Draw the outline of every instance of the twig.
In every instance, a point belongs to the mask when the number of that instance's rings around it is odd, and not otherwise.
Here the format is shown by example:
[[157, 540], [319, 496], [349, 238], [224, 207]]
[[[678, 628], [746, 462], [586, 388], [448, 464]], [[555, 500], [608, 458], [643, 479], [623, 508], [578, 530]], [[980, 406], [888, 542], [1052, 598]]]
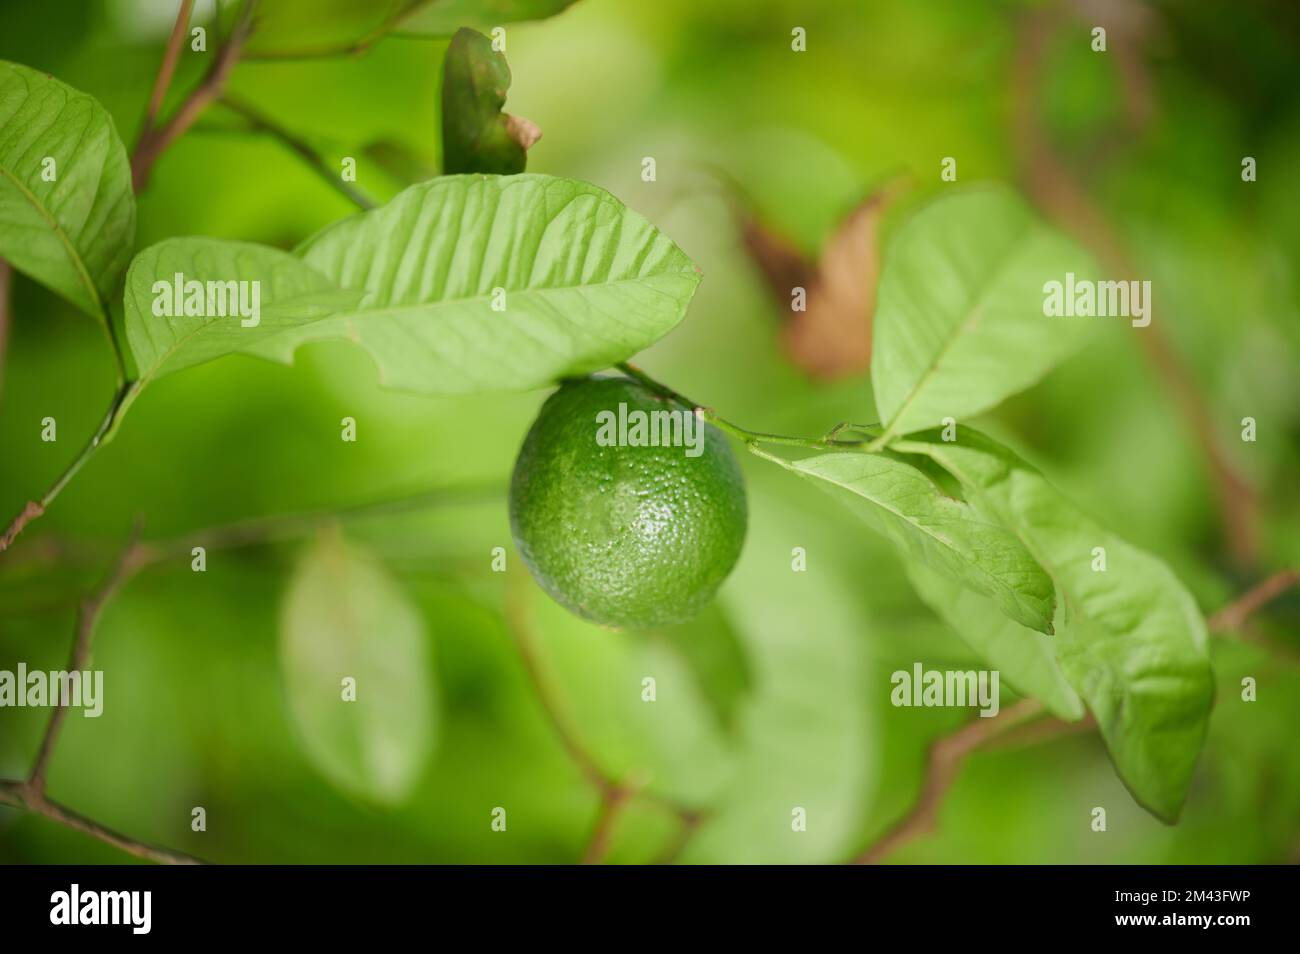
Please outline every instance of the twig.
[[687, 814], [679, 817], [679, 828], [677, 834], [660, 855], [654, 861], [654, 865], [671, 865], [676, 863], [694, 835], [703, 819], [703, 815], [695, 814]]
[[[102, 841], [135, 856], [160, 863], [189, 864], [202, 863], [194, 857], [133, 839], [88, 818], [48, 798], [46, 792], [48, 768], [65, 721], [70, 700], [60, 692], [27, 781], [0, 780], [0, 803], [33, 812]], [[104, 607], [141, 565], [141, 552], [133, 537], [99, 586], [83, 600], [78, 613], [68, 672], [83, 672], [88, 665], [96, 624]]]
[[1213, 632], [1231, 631], [1240, 629], [1250, 616], [1300, 582], [1300, 567], [1279, 572], [1260, 583], [1239, 598], [1207, 618], [1207, 627]]
[[623, 806], [632, 799], [640, 798], [675, 816], [688, 832], [693, 832], [705, 817], [705, 813], [662, 794], [647, 790], [639, 780], [617, 777], [605, 770], [582, 742], [544, 670], [536, 644], [536, 638], [527, 612], [523, 590], [527, 580], [519, 575], [513, 575], [507, 582], [506, 610], [507, 622], [527, 675], [541, 706], [567, 755], [590, 785], [596, 789], [601, 799], [590, 840], [582, 855], [583, 863], [596, 863], [607, 853], [614, 825]]
[[[309, 530], [327, 520], [404, 512], [433, 504], [460, 499], [485, 491], [484, 485], [428, 491], [325, 510], [276, 515], [252, 519], [166, 541], [139, 542], [134, 534], [98, 587], [80, 602], [68, 672], [84, 671], [88, 663], [96, 624], [105, 606], [140, 570], [178, 554], [188, 554], [193, 546], [236, 547]], [[68, 711], [61, 695], [43, 736], [27, 781], [0, 780], [0, 803], [36, 812], [139, 857], [164, 863], [198, 863], [198, 859], [130, 839], [45, 797], [48, 769]], [[492, 487], [493, 494], [500, 494], [499, 488]]]
[[170, 119], [159, 128], [149, 127], [144, 130], [138, 142], [131, 161], [133, 184], [136, 193], [144, 188], [154, 165], [163, 152], [178, 138], [185, 133], [211, 103], [220, 97], [252, 29], [252, 19], [257, 0], [244, 0], [230, 35], [218, 50], [210, 68], [201, 82], [180, 105]]
[[[88, 663], [96, 625], [104, 607], [143, 564], [142, 553], [133, 537], [99, 586], [81, 602], [76, 619], [75, 633], [67, 671], [71, 673], [84, 671]], [[29, 794], [38, 797], [44, 797], [48, 768], [68, 711], [68, 699], [61, 692], [44, 734], [27, 783]]]
[[343, 180], [337, 172], [331, 169], [322, 155], [308, 143], [250, 105], [226, 93], [220, 100], [221, 104], [245, 119], [253, 129], [271, 135], [300, 157], [327, 183], [360, 208], [366, 210], [375, 208], [376, 202], [362, 190]]
[[606, 858], [612, 843], [614, 829], [621, 812], [633, 794], [631, 790], [623, 787], [609, 787], [602, 789], [600, 804], [591, 835], [582, 856], [580, 863], [584, 865], [600, 864]]
[[202, 860], [187, 854], [133, 839], [88, 818], [32, 790], [28, 784], [11, 781], [0, 781], [0, 803], [37, 814], [110, 845], [132, 856], [162, 864], [185, 865], [204, 864]]
[[524, 579], [513, 574], [508, 582], [506, 610], [509, 627], [527, 675], [542, 708], [566, 753], [589, 783], [601, 791], [618, 788], [620, 783], [603, 769], [582, 743], [544, 672], [535, 643], [535, 638], [520, 590]]
[[0, 536], [0, 553], [5, 552], [29, 524], [43, 515], [49, 506], [72, 479], [103, 445], [109, 442], [115, 431], [124, 410], [138, 392], [138, 382], [130, 384], [121, 381], [99, 426], [75, 458], [38, 500], [29, 500]]
[[181, 0], [180, 8], [164, 52], [164, 56], [152, 90], [141, 130], [142, 137], [153, 128], [167, 92], [171, 85], [184, 43], [193, 6], [193, 0]]
[[936, 741], [930, 748], [926, 770], [918, 798], [909, 812], [886, 832], [852, 860], [853, 864], [874, 864], [885, 858], [900, 846], [933, 829], [944, 797], [956, 778], [959, 768], [967, 755], [1006, 731], [1042, 714], [1044, 708], [1035, 700], [1025, 699], [1002, 711], [993, 718], [977, 718], [955, 732]]

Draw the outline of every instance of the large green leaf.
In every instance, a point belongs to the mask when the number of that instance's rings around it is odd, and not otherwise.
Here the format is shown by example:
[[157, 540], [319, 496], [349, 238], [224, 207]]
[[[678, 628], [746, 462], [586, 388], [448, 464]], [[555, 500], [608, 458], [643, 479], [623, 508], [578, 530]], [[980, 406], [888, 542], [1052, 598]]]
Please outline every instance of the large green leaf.
[[880, 455], [847, 452], [823, 454], [785, 463], [786, 467], [833, 493], [848, 492], [854, 511], [874, 529], [894, 542], [908, 557], [920, 561], [962, 585], [987, 595], [1009, 618], [1044, 633], [1051, 633], [1055, 599], [1051, 580], [1016, 537], [963, 502], [946, 496], [922, 473], [904, 462]]
[[448, 48], [443, 64], [442, 115], [443, 171], [448, 174], [467, 173], [517, 174], [524, 171], [527, 160], [527, 150], [541, 135], [534, 124], [502, 112], [512, 77], [505, 56], [493, 50], [490, 39], [466, 27], [456, 32]]
[[889, 433], [900, 434], [940, 425], [946, 416], [959, 420], [982, 412], [1033, 383], [1082, 345], [1095, 326], [1095, 319], [1044, 316], [1044, 283], [1064, 279], [1068, 271], [1080, 276], [1092, 272], [1089, 257], [1071, 241], [1039, 222], [1019, 198], [1003, 189], [985, 188], [958, 193], [933, 201], [903, 226], [886, 251], [873, 326], [872, 380], [879, 414]]
[[[1064, 624], [1053, 644], [1063, 672], [1093, 712], [1120, 775], [1138, 802], [1165, 821], [1175, 821], [1183, 804], [1206, 731], [1213, 691], [1204, 621], [1191, 597], [1166, 564], [1120, 539], [1088, 518], [1049, 484], [1040, 473], [1009, 450], [970, 428], [962, 428], [958, 442], [944, 442], [931, 432], [899, 445], [899, 449], [928, 454], [960, 479], [971, 501], [1015, 532], [1053, 578], [1064, 602]], [[1096, 547], [1105, 548], [1106, 570], [1093, 570]]]
[[[254, 352], [256, 343], [281, 331], [327, 317], [355, 304], [361, 296], [335, 288], [331, 282], [292, 254], [257, 244], [205, 238], [169, 238], [145, 249], [130, 263], [124, 296], [126, 335], [139, 377], [145, 382], [237, 351]], [[199, 281], [204, 287], [202, 314], [184, 314], [185, 294], [164, 299], [169, 289], [175, 289], [177, 274], [183, 282]], [[226, 295], [228, 282], [246, 282], [244, 304], [252, 305], [252, 293], [256, 287], [259, 313], [256, 323], [235, 313], [237, 300]], [[206, 291], [208, 282], [221, 283], [222, 295], [213, 297], [213, 305], [220, 301], [227, 314], [213, 314], [219, 308], [209, 308]]]
[[[431, 755], [434, 738], [434, 682], [424, 623], [417, 607], [369, 554], [345, 542], [336, 530], [322, 535], [306, 552], [291, 581], [284, 601], [280, 630], [280, 654], [290, 715], [312, 763], [338, 787], [364, 798], [389, 805], [408, 796]], [[355, 700], [345, 698], [344, 680], [354, 680]]]
[[107, 322], [107, 306], [121, 273], [130, 258], [135, 235], [136, 213], [129, 163], [111, 117], [95, 99], [47, 75], [18, 64], [0, 61], [0, 257], [90, 314]]
[[1053, 713], [1066, 720], [1077, 720], [1084, 715], [1083, 704], [1060, 670], [1050, 642], [1058, 637], [1045, 635], [1023, 626], [1000, 614], [991, 600], [910, 559], [906, 564], [908, 575], [921, 598], [970, 646], [1020, 694], [1037, 698]]
[[512, 22], [545, 19], [561, 12], [577, 0], [408, 0], [408, 13], [401, 18], [396, 32], [426, 36], [450, 36], [463, 26], [485, 31]]
[[651, 224], [600, 188], [573, 180], [535, 175], [503, 177], [470, 175], [443, 177], [410, 187], [381, 208], [352, 217], [317, 233], [299, 251], [304, 261], [339, 286], [365, 295], [358, 306], [332, 319], [304, 325], [258, 344], [257, 353], [287, 362], [302, 342], [332, 337], [352, 341], [370, 352], [386, 386], [427, 393], [461, 394], [495, 390], [525, 390], [626, 360], [678, 324], [700, 278], [689, 258]]

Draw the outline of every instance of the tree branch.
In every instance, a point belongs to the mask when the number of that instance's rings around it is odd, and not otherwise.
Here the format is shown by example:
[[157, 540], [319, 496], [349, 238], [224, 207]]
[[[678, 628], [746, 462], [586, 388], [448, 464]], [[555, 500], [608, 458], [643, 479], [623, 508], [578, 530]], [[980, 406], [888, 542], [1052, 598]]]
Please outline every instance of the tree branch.
[[935, 827], [938, 811], [966, 756], [1004, 732], [1042, 714], [1044, 710], [1037, 700], [1025, 699], [989, 718], [978, 717], [955, 732], [938, 740], [931, 746], [920, 792], [915, 803], [906, 815], [850, 862], [856, 864], [876, 864], [899, 847], [930, 831]]
[[507, 623], [535, 694], [564, 750], [589, 784], [597, 790], [601, 799], [591, 837], [582, 855], [582, 864], [596, 863], [607, 854], [614, 825], [621, 810], [633, 798], [642, 798], [677, 818], [682, 824], [687, 838], [698, 826], [706, 813], [664, 795], [647, 790], [640, 781], [630, 778], [619, 778], [606, 771], [582, 742], [544, 670], [536, 644], [536, 637], [525, 604], [524, 588], [528, 583], [522, 575], [512, 574], [507, 583], [506, 610]]
[[[24, 782], [0, 779], [0, 803], [35, 813], [102, 841], [134, 856], [160, 863], [175, 864], [202, 863], [194, 857], [133, 839], [88, 818], [46, 797], [46, 784], [49, 765], [67, 715], [69, 700], [60, 693], [43, 736], [28, 779]], [[141, 551], [133, 538], [98, 587], [83, 600], [78, 613], [67, 672], [82, 672], [88, 666], [96, 623], [104, 607], [142, 564]]]
[[178, 14], [164, 51], [163, 59], [152, 90], [141, 129], [141, 137], [147, 134], [154, 126], [167, 92], [174, 76], [186, 35], [194, 0], [181, 0]]
[[1238, 599], [1218, 611], [1207, 619], [1207, 627], [1213, 632], [1224, 632], [1240, 629], [1253, 614], [1300, 582], [1300, 568], [1292, 568], [1275, 574], [1254, 587]]
[[[133, 537], [99, 586], [81, 602], [77, 615], [73, 644], [67, 669], [69, 673], [83, 671], [87, 668], [96, 625], [104, 607], [144, 563], [143, 553]], [[27, 783], [28, 795], [40, 798], [44, 797], [48, 768], [68, 711], [68, 700], [60, 693], [43, 737]]]
[[600, 805], [590, 838], [581, 858], [581, 864], [586, 865], [601, 864], [607, 856], [612, 843], [614, 830], [619, 816], [633, 794], [630, 788], [616, 787], [602, 788]]
[[133, 839], [88, 818], [30, 789], [26, 784], [12, 781], [0, 781], [0, 803], [37, 814], [110, 845], [132, 856], [162, 864], [185, 865], [204, 864], [202, 860], [187, 854]]
[[[133, 185], [137, 193], [146, 186], [153, 167], [159, 157], [175, 140], [185, 133], [208, 107], [219, 98], [251, 32], [253, 14], [257, 0], [244, 0], [230, 35], [217, 51], [214, 61], [202, 81], [181, 104], [169, 120], [160, 127], [149, 126], [144, 129], [135, 149], [131, 162]], [[165, 71], [167, 63], [165, 56], [163, 67]]]
[[[310, 530], [328, 520], [405, 512], [437, 503], [466, 498], [484, 492], [485, 486], [445, 488], [325, 510], [299, 512], [251, 519], [167, 541], [138, 542], [135, 532], [99, 585], [80, 602], [68, 672], [83, 671], [88, 665], [96, 624], [105, 606], [144, 568], [181, 554], [188, 555], [194, 546], [233, 547], [268, 541]], [[32, 811], [96, 838], [136, 856], [162, 863], [199, 863], [196, 858], [128, 838], [45, 797], [48, 769], [66, 717], [67, 707], [60, 697], [45, 731], [27, 781], [0, 780], [0, 803]], [[492, 487], [493, 495], [500, 495], [500, 488]]]

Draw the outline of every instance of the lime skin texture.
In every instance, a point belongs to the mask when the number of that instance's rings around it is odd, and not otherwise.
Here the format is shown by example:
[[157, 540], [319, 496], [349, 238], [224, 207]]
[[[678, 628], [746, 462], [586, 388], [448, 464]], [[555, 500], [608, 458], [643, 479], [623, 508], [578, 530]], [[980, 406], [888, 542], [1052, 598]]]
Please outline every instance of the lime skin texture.
[[688, 456], [688, 446], [603, 446], [598, 440], [600, 412], [663, 411], [691, 417], [691, 409], [629, 378], [584, 378], [564, 383], [543, 405], [519, 452], [510, 487], [509, 514], [514, 541], [535, 581], [558, 602], [583, 618], [614, 628], [647, 628], [685, 621], [703, 610], [735, 565], [742, 549], [747, 523], [747, 504], [742, 474], [723, 433], [696, 417], [689, 425], [704, 429], [702, 454]]

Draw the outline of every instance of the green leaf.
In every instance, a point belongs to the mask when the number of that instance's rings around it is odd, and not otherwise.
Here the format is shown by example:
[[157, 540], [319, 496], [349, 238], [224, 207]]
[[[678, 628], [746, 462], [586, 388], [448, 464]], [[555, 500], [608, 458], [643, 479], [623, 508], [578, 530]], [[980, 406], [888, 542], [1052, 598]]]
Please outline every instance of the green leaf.
[[401, 18], [397, 33], [425, 36], [450, 36], [463, 26], [486, 31], [506, 23], [545, 19], [561, 12], [573, 4], [576, 0], [408, 0], [410, 11]]
[[682, 319], [700, 276], [688, 257], [651, 224], [600, 188], [572, 180], [538, 175], [444, 177], [410, 187], [382, 207], [329, 226], [298, 250], [304, 261], [339, 286], [365, 295], [357, 308], [269, 339], [257, 353], [288, 362], [301, 342], [330, 338], [351, 340], [371, 353], [386, 386], [425, 393], [454, 394], [529, 389], [610, 366], [631, 356], [664, 335]]
[[[1064, 602], [1064, 625], [1053, 644], [1063, 672], [1093, 712], [1122, 779], [1138, 802], [1167, 823], [1179, 815], [1205, 735], [1213, 693], [1204, 622], [1191, 596], [1165, 564], [1100, 527], [1055, 490], [1040, 473], [1009, 450], [970, 428], [962, 428], [957, 442], [943, 442], [932, 432], [897, 447], [931, 456], [961, 481], [970, 500], [1015, 532], [1053, 578]], [[1097, 546], [1105, 549], [1106, 570], [1093, 570]]]
[[[435, 688], [424, 623], [417, 607], [369, 554], [345, 542], [336, 530], [321, 535], [306, 551], [290, 582], [281, 613], [280, 654], [289, 711], [309, 760], [338, 788], [378, 803], [396, 804], [408, 796], [430, 758], [434, 742]], [[355, 701], [345, 700], [345, 680], [355, 680]]]
[[992, 667], [1000, 672], [1002, 678], [1019, 694], [1038, 698], [1051, 713], [1072, 722], [1084, 716], [1083, 704], [1060, 670], [1051, 643], [1057, 637], [1045, 635], [1023, 626], [1000, 614], [990, 599], [964, 587], [917, 562], [908, 560], [906, 564], [908, 575], [922, 600]]
[[1064, 278], [1069, 270], [1080, 276], [1093, 270], [1088, 256], [1072, 242], [1039, 222], [1019, 198], [1005, 190], [987, 188], [953, 194], [930, 203], [902, 227], [886, 251], [873, 327], [872, 380], [878, 411], [890, 435], [941, 425], [945, 416], [960, 420], [992, 408], [1008, 396], [1028, 387], [1080, 347], [1095, 327], [1094, 319], [1045, 317], [1043, 284]]
[[1053, 632], [1054, 594], [1051, 580], [1014, 536], [998, 524], [980, 516], [971, 506], [943, 495], [925, 475], [904, 462], [879, 455], [851, 452], [825, 454], [785, 463], [788, 468], [833, 492], [845, 491], [852, 495], [853, 509], [871, 527], [894, 542], [906, 556], [923, 563], [964, 586], [990, 597], [1002, 612], [1023, 625], [1047, 634]]
[[676, 652], [690, 670], [701, 689], [704, 702], [713, 712], [720, 727], [729, 732], [735, 729], [738, 711], [753, 690], [752, 673], [742, 645], [730, 621], [717, 602], [713, 602], [699, 615], [684, 623], [666, 627], [643, 634], [654, 640], [661, 640]]
[[[150, 246], [136, 256], [128, 271], [124, 296], [126, 337], [140, 377], [144, 382], [235, 352], [257, 353], [257, 345], [283, 331], [336, 314], [359, 301], [359, 294], [340, 291], [330, 281], [292, 254], [257, 244], [205, 238], [174, 238]], [[177, 274], [183, 282], [200, 282], [203, 290], [202, 314], [185, 315], [189, 295], [183, 289], [179, 300], [175, 293]], [[208, 282], [220, 283], [219, 307], [209, 307], [207, 297]], [[255, 290], [258, 315], [255, 325], [244, 325], [255, 320], [241, 317], [239, 303], [249, 306], [242, 311], [251, 314]], [[242, 300], [227, 295], [229, 282], [246, 283]]]
[[502, 112], [511, 80], [511, 73], [504, 55], [493, 50], [491, 40], [472, 29], [462, 28], [453, 37], [444, 59], [442, 97], [443, 172], [448, 174], [467, 173], [517, 174], [525, 169], [528, 149], [540, 138], [540, 131], [532, 123]]
[[18, 64], [0, 61], [0, 257], [91, 315], [107, 323], [107, 306], [121, 273], [130, 258], [135, 235], [136, 211], [128, 157], [109, 114], [92, 98], [47, 75]]

